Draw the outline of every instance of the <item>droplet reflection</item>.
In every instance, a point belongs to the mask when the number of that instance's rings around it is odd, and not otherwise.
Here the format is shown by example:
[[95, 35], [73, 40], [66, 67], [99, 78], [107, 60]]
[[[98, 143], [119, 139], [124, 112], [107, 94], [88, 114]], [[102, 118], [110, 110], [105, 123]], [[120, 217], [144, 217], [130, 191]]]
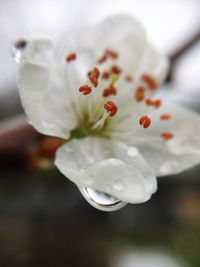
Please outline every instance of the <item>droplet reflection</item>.
[[83, 196], [87, 201], [89, 203], [94, 207], [97, 209], [110, 212], [111, 211], [115, 211], [120, 209], [124, 207], [127, 203], [121, 201], [115, 198], [110, 195], [99, 191], [91, 188], [87, 188], [83, 187], [84, 188], [79, 188]]
[[12, 54], [16, 62], [19, 63], [23, 60], [23, 52], [26, 47], [28, 42], [27, 41], [23, 39], [18, 39], [20, 40], [17, 40], [14, 44], [11, 49]]

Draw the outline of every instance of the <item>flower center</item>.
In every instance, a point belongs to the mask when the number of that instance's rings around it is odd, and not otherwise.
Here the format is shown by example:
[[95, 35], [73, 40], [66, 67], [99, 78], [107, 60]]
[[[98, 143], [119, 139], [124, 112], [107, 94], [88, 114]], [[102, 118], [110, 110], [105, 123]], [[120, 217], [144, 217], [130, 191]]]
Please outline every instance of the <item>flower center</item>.
[[[118, 52], [111, 48], [105, 49], [101, 56], [97, 59], [96, 64], [92, 69], [88, 70], [85, 84], [81, 85], [78, 89], [80, 93], [79, 99], [81, 99], [81, 115], [79, 119], [79, 126], [71, 132], [71, 137], [81, 138], [90, 135], [100, 135], [108, 137], [112, 137], [112, 124], [116, 127], [117, 123], [122, 122], [131, 116], [127, 112], [126, 101], [122, 106], [121, 102], [123, 103], [122, 99], [126, 94], [122, 92], [131, 88], [130, 100], [129, 98], [128, 101], [133, 101], [133, 105], [137, 106], [141, 105], [145, 106], [145, 115], [139, 114], [137, 126], [141, 126], [144, 130], [151, 127], [152, 121], [150, 117], [146, 115], [148, 110], [157, 110], [161, 107], [162, 103], [161, 99], [154, 99], [152, 96], [159, 87], [158, 81], [151, 75], [147, 73], [141, 74], [137, 79], [130, 73], [126, 73], [120, 65], [119, 63], [120, 56]], [[72, 52], [65, 57], [65, 61], [69, 64], [78, 59], [76, 53]], [[164, 140], [170, 140], [174, 135], [170, 132], [160, 132], [160, 137]], [[157, 117], [164, 122], [171, 119], [171, 115], [167, 113]], [[130, 113], [132, 112], [130, 108]]]

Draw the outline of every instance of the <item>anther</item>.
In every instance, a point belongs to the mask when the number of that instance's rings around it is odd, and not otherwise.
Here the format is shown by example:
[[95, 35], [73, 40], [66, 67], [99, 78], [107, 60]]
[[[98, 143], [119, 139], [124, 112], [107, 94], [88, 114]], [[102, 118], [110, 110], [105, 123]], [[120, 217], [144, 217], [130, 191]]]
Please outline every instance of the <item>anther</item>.
[[173, 138], [174, 136], [174, 134], [170, 132], [163, 132], [161, 135], [162, 138], [166, 140], [169, 140]]
[[85, 95], [87, 95], [91, 93], [92, 89], [91, 87], [87, 85], [84, 85], [79, 88], [79, 92], [81, 92]]
[[97, 62], [99, 63], [97, 64], [102, 64], [103, 63], [107, 60], [108, 56], [105, 54], [103, 54], [99, 59]]
[[111, 86], [105, 89], [104, 88], [103, 95], [105, 97], [107, 97], [111, 95], [116, 95], [117, 93], [117, 89], [113, 86], [111, 84]]
[[149, 87], [150, 91], [151, 89], [152, 91], [157, 89], [158, 87], [158, 83], [155, 78], [154, 78], [150, 75], [147, 74], [143, 74], [141, 78], [141, 80], [145, 82]]
[[115, 51], [111, 49], [106, 49], [105, 52], [106, 55], [111, 57], [113, 59], [117, 59], [118, 57], [118, 53]]
[[108, 101], [104, 104], [104, 108], [108, 111], [106, 112], [109, 112], [109, 116], [111, 117], [115, 115], [117, 113], [118, 109], [117, 105], [112, 101]]
[[67, 63], [68, 61], [68, 63], [76, 59], [76, 53], [72, 52], [73, 53], [68, 54], [65, 59]]
[[111, 72], [114, 74], [120, 74], [121, 72], [121, 68], [119, 66], [115, 65], [114, 64], [111, 68]]
[[147, 99], [146, 100], [146, 105], [156, 107], [154, 108], [159, 108], [160, 107], [162, 103], [161, 99], [158, 99], [154, 100], [149, 98]]
[[135, 99], [140, 102], [140, 101], [144, 100], [145, 96], [145, 91], [144, 87], [141, 86], [137, 88], [135, 94]]
[[141, 116], [139, 120], [139, 124], [144, 128], [148, 128], [150, 125], [151, 123], [151, 119], [146, 115], [142, 115], [144, 116]]
[[171, 117], [171, 115], [167, 113], [165, 114], [160, 115], [160, 119], [163, 120], [169, 120]]
[[95, 67], [94, 69], [88, 72], [89, 79], [93, 86], [96, 87], [98, 86], [98, 80], [100, 73], [100, 71]]
[[96, 88], [98, 85], [98, 79], [95, 77], [91, 75], [89, 78], [90, 81], [92, 85]]
[[133, 81], [133, 77], [131, 75], [127, 74], [128, 75], [125, 75], [124, 79], [128, 82], [132, 82]]
[[102, 79], [106, 80], [110, 78], [110, 73], [108, 71], [104, 71], [102, 74]]

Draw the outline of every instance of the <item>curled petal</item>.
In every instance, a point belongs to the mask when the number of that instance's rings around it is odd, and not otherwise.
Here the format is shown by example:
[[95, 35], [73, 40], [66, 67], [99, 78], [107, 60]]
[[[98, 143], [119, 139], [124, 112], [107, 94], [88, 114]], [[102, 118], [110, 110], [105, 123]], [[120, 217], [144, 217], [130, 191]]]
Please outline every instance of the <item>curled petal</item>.
[[135, 147], [129, 147], [122, 143], [112, 141], [108, 139], [104, 139], [95, 137], [90, 137], [78, 140], [73, 140], [59, 148], [56, 155], [56, 159], [55, 163], [59, 170], [79, 187], [89, 187], [109, 194], [125, 202], [136, 203], [146, 202], [156, 190], [157, 187], [156, 182], [156, 178], [150, 167], [141, 156]]

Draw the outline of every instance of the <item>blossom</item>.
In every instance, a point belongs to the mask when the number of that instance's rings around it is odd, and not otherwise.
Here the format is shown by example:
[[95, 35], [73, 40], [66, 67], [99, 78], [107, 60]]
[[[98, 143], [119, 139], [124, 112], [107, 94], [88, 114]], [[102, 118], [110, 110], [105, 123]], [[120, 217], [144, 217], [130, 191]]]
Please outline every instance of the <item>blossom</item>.
[[59, 137], [66, 140], [65, 144], [59, 147], [55, 156], [55, 164], [62, 173], [80, 188], [89, 187], [106, 193], [122, 201], [129, 203], [139, 203], [148, 201], [157, 188], [157, 176], [161, 176], [178, 173], [200, 162], [200, 120], [198, 115], [183, 108], [164, 101], [156, 97], [158, 90], [166, 76], [168, 68], [168, 61], [156, 51], [150, 43], [142, 26], [132, 18], [124, 15], [110, 16], [95, 27], [82, 31], [73, 38], [62, 51], [58, 57], [54, 56], [52, 41], [48, 37], [34, 38], [28, 44], [23, 55], [23, 60], [20, 64], [17, 82], [21, 101], [29, 121], [39, 132], [47, 135]]

